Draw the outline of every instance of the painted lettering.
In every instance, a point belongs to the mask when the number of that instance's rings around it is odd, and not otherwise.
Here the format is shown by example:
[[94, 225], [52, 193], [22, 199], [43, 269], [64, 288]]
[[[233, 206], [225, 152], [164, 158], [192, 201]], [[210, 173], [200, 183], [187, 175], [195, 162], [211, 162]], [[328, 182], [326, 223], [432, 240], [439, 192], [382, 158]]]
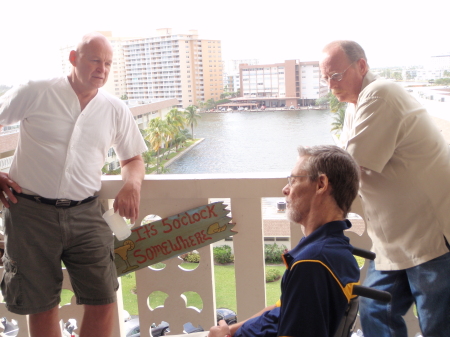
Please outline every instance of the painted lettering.
[[191, 247], [188, 241], [181, 236], [177, 236], [176, 239], [177, 243], [183, 246], [183, 249], [189, 248]]
[[187, 215], [189, 219], [189, 223], [192, 224], [196, 223], [194, 222], [196, 221], [193, 221], [189, 213], [186, 212], [185, 214]]
[[198, 213], [194, 213], [193, 216], [193, 218], [195, 222], [199, 222], [201, 219], [200, 215]]
[[167, 222], [168, 219], [167, 218], [163, 219], [162, 220], [163, 225], [168, 227], [170, 228], [163, 231], [164, 233], [168, 233], [172, 231], [172, 226], [170, 222]]
[[209, 218], [213, 217], [211, 216], [217, 217], [218, 215], [214, 212], [214, 208], [216, 204], [212, 204], [214, 205], [208, 205], [207, 207], [209, 214]]
[[141, 237], [141, 233], [139, 232], [144, 229], [143, 226], [139, 226], [141, 227], [134, 228], [132, 231], [132, 232], [137, 233], [138, 237], [138, 239], [134, 241], [137, 242], [141, 241], [146, 239], [144, 238], [146, 237]]
[[179, 229], [181, 226], [181, 224], [179, 220], [178, 219], [174, 219], [172, 224], [175, 229]]
[[[144, 263], [147, 260], [145, 255], [140, 254], [141, 250], [142, 249], [137, 249], [133, 252], [133, 256], [136, 258], [136, 262], [140, 264]], [[138, 259], [140, 258], [143, 258], [143, 260]]]
[[207, 211], [208, 210], [204, 209], [200, 211], [201, 218], [204, 219], [208, 219], [208, 217], [206, 214], [204, 217], [203, 213], [207, 213]]
[[[181, 223], [185, 226], [187, 226], [189, 224], [186, 218], [188, 217], [184, 216], [181, 218]], [[186, 223], [185, 221], [186, 219]]]
[[157, 230], [155, 229], [154, 225], [148, 225], [144, 226], [145, 228], [145, 234], [147, 234], [147, 237], [150, 238], [153, 236], [155, 236], [157, 234]]
[[168, 240], [170, 245], [171, 250], [174, 251], [178, 251], [182, 249], [181, 245], [179, 244], [172, 243], [172, 241], [170, 240]]

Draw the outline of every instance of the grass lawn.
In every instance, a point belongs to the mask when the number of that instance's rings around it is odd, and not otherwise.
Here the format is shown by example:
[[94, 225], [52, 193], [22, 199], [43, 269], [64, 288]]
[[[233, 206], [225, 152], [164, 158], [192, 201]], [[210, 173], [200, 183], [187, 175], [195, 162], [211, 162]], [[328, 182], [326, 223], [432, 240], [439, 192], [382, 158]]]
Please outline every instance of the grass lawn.
[[[236, 291], [234, 282], [235, 278], [234, 264], [228, 265], [214, 265], [216, 297], [216, 304], [217, 308], [227, 308], [236, 312]], [[137, 296], [135, 293], [136, 284], [135, 279], [135, 273], [131, 273], [122, 277], [122, 289], [124, 308], [132, 315], [138, 315]], [[281, 279], [274, 282], [266, 283], [266, 305], [272, 305], [279, 299], [281, 292], [280, 284]], [[188, 292], [184, 294], [187, 299], [187, 305], [196, 307], [202, 310], [203, 304], [199, 295], [193, 292]], [[154, 292], [150, 297], [150, 306], [153, 308], [163, 305], [167, 295], [162, 292]], [[61, 306], [70, 302], [73, 292], [64, 289], [61, 296]], [[266, 269], [271, 268], [279, 270], [281, 275], [285, 272], [285, 265], [266, 265]], [[183, 263], [182, 267], [188, 269], [193, 269], [198, 265], [194, 263]], [[364, 259], [356, 257], [359, 265], [363, 263]]]

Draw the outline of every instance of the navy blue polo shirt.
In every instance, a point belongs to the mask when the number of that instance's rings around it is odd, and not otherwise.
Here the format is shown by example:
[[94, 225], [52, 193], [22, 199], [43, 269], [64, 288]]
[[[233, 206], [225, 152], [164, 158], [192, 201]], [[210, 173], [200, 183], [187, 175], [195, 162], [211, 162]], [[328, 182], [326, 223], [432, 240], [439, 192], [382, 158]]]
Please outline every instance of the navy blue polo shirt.
[[348, 220], [343, 221], [333, 221], [322, 226], [308, 236], [303, 238], [296, 247], [283, 256], [287, 268], [283, 276], [281, 284], [281, 297], [275, 309], [266, 312], [262, 315], [249, 320], [236, 332], [235, 337], [261, 336], [265, 337], [284, 336], [332, 337], [337, 329], [347, 307], [352, 291], [353, 284], [358, 283], [360, 275], [357, 263], [352, 254], [352, 247], [349, 243], [349, 239], [343, 234], [343, 230], [350, 228], [351, 224]]

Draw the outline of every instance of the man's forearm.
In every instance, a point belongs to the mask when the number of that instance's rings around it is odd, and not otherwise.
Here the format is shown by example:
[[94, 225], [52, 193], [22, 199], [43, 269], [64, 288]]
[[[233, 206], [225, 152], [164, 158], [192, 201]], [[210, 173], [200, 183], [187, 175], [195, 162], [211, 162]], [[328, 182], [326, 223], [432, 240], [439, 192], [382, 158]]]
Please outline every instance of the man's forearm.
[[120, 215], [129, 219], [130, 219], [133, 224], [137, 218], [139, 213], [140, 195], [141, 187], [145, 172], [144, 164], [141, 156], [140, 155], [127, 160], [121, 161], [122, 173], [124, 184], [114, 200], [114, 210], [119, 212]]
[[232, 325], [230, 325], [230, 332], [233, 337], [234, 335], [239, 328], [246, 322], [250, 319], [256, 317], [261, 316], [264, 312], [272, 310], [276, 307], [276, 305], [272, 305], [265, 308], [259, 312], [245, 320]]
[[130, 184], [133, 186], [137, 186], [140, 188], [145, 175], [145, 170], [144, 163], [141, 156], [139, 155], [133, 158], [120, 162], [122, 168], [121, 171], [122, 178], [125, 184]]

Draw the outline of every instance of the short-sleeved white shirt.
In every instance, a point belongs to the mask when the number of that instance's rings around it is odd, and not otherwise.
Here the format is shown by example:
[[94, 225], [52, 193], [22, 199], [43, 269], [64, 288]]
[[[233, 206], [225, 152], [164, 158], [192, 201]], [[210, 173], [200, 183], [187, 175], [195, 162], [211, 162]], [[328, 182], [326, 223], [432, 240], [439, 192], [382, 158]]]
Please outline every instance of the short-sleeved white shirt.
[[362, 168], [361, 186], [360, 193], [368, 226], [368, 233], [373, 242], [373, 248], [377, 256], [375, 261], [377, 270], [399, 270], [415, 266], [440, 256], [449, 251], [446, 246], [444, 236], [450, 241], [450, 159], [448, 146], [425, 109], [416, 100], [397, 84], [383, 80], [379, 80], [369, 71], [363, 82], [362, 89], [356, 105], [349, 104], [341, 137], [346, 149]]
[[101, 170], [104, 165], [108, 150], [112, 146], [121, 160], [126, 160], [146, 151], [146, 146], [131, 113], [124, 103], [101, 89], [82, 111], [78, 99], [66, 76], [49, 80], [33, 81], [12, 90], [0, 98], [0, 125], [12, 124], [20, 121], [20, 136], [18, 145], [9, 174], [21, 187], [47, 198], [65, 198], [75, 200], [81, 200], [93, 195], [101, 188]]

